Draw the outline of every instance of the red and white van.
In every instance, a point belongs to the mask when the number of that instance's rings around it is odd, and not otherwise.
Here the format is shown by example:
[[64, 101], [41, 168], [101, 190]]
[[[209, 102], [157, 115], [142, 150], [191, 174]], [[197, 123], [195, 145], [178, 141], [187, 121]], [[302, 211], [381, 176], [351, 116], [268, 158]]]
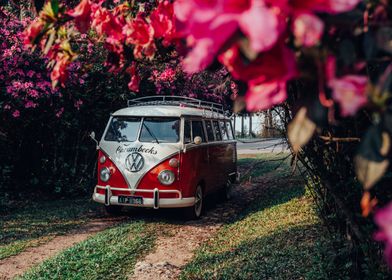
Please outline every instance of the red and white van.
[[226, 116], [220, 104], [182, 97], [168, 96], [147, 97], [130, 100], [127, 108], [119, 110], [112, 114], [101, 139], [97, 146], [99, 152], [98, 159], [98, 182], [94, 190], [93, 200], [106, 205], [108, 213], [118, 213], [122, 206], [161, 208], [185, 208], [186, 214], [193, 218], [198, 218], [202, 213], [204, 196], [214, 192], [223, 191], [229, 197], [231, 184], [237, 179], [237, 161], [236, 144], [230, 119]]

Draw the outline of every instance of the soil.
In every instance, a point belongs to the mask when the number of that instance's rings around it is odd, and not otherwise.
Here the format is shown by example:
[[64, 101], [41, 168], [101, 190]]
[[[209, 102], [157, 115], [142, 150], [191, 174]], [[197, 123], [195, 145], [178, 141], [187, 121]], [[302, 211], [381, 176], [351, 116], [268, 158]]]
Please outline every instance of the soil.
[[119, 222], [122, 218], [102, 218], [100, 219], [96, 219], [89, 222], [83, 226], [64, 235], [55, 237], [48, 242], [40, 246], [30, 248], [20, 254], [4, 259], [0, 261], [0, 280], [11, 279], [22, 274], [30, 268], [53, 256], [77, 243], [82, 242], [92, 235], [109, 227]]

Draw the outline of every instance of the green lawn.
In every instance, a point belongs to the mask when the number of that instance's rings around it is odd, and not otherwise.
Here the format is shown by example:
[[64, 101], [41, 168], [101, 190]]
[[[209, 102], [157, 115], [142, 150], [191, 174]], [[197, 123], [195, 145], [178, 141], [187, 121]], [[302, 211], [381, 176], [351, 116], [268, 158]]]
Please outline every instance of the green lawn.
[[[243, 212], [236, 221], [223, 227], [220, 231], [197, 251], [194, 260], [186, 266], [180, 279], [338, 279], [338, 274], [333, 269], [334, 252], [328, 235], [314, 211], [312, 202], [305, 193], [303, 183], [297, 176], [289, 176], [288, 163], [266, 161], [256, 170], [250, 173], [252, 177], [264, 175], [270, 179], [265, 195]], [[242, 159], [243, 164], [255, 163], [256, 161], [282, 158], [282, 155], [262, 155], [255, 159]]]
[[26, 207], [16, 211], [11, 214], [0, 217], [0, 260], [10, 256], [15, 255], [32, 246], [37, 246], [50, 240], [56, 235], [62, 234], [82, 224], [90, 218], [97, 215], [99, 205], [87, 199], [79, 200], [61, 200], [53, 202], [29, 203]]
[[101, 232], [86, 240], [64, 251], [55, 257], [50, 259], [23, 275], [20, 279], [29, 279], [33, 280], [40, 279], [127, 279], [132, 273], [137, 259], [154, 246], [154, 234], [150, 231], [152, 230], [145, 222], [137, 221], [130, 223], [126, 223]]

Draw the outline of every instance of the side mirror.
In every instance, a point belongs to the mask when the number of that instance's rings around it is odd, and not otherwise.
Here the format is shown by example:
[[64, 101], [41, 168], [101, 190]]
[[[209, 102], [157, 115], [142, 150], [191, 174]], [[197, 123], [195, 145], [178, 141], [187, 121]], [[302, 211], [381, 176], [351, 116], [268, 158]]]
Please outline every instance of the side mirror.
[[95, 137], [95, 133], [93, 130], [89, 135], [92, 140], [96, 143], [97, 147], [97, 149], [99, 144]]
[[202, 138], [199, 136], [197, 136], [195, 137], [193, 143], [194, 141], [194, 144], [198, 145], [202, 143]]

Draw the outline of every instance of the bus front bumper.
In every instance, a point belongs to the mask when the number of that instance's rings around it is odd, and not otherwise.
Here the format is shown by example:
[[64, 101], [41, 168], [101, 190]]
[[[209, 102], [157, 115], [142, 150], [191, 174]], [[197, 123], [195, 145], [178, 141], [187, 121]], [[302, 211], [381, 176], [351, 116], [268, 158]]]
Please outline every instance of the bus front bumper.
[[[104, 204], [107, 206], [111, 205], [115, 205], [137, 207], [142, 207], [158, 209], [159, 208], [174, 208], [189, 207], [195, 205], [195, 197], [188, 197], [184, 198], [179, 190], [159, 190], [156, 188], [152, 190], [142, 189], [127, 189], [110, 187], [109, 185], [105, 186], [100, 186], [96, 185], [92, 198], [96, 202]], [[127, 204], [119, 202], [119, 196], [112, 195], [112, 190], [123, 191], [129, 191], [131, 197], [134, 192], [143, 193], [153, 193], [153, 198], [143, 198], [143, 204]], [[178, 194], [179, 198], [160, 198], [159, 195], [163, 193], [173, 193]], [[97, 188], [105, 190], [105, 194], [101, 194], [97, 192]]]

